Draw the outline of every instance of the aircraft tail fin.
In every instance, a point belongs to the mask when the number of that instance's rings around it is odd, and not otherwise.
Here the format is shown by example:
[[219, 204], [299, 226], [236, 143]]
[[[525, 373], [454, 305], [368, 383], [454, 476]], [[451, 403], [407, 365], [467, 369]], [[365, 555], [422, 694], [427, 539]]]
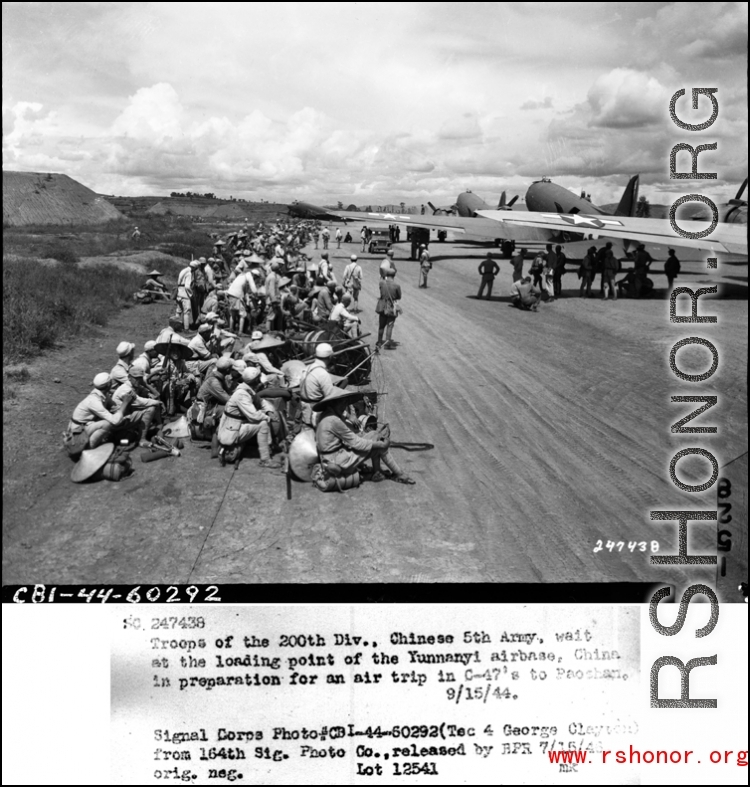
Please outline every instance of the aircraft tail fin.
[[498, 210], [501, 210], [506, 207], [506, 193], [507, 192], [503, 191], [500, 197], [500, 199], [498, 205]]
[[639, 186], [639, 175], [634, 175], [630, 180], [624, 191], [619, 203], [613, 215], [620, 216], [627, 216], [632, 217], [636, 215]]
[[748, 204], [742, 197], [747, 186], [748, 180], [746, 177], [734, 198], [729, 200], [728, 203], [729, 205], [738, 206], [742, 206]]

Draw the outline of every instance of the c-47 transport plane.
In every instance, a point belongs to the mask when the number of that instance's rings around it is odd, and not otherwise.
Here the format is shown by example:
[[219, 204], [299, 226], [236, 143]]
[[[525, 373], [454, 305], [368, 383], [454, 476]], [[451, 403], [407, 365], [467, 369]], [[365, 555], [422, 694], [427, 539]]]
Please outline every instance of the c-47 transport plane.
[[[529, 226], [553, 233], [572, 231], [594, 237], [691, 248], [736, 257], [747, 259], [747, 224], [720, 222], [706, 238], [685, 238], [675, 233], [668, 220], [578, 213], [536, 213], [512, 214], [502, 211], [480, 211], [480, 215], [504, 224], [510, 224], [523, 231]], [[693, 232], [700, 232], [710, 228], [711, 221], [689, 220], [680, 224], [681, 228]]]
[[[464, 239], [493, 242], [498, 246], [504, 239], [532, 243], [542, 243], [548, 240], [549, 233], [543, 233], [530, 228], [521, 231], [510, 226], [503, 227], [501, 235], [497, 224], [479, 216], [478, 211], [484, 208], [491, 209], [481, 198], [471, 192], [465, 192], [458, 197], [455, 207], [458, 215], [428, 215], [369, 212], [362, 213], [335, 211], [339, 219], [362, 221], [369, 224], [374, 222], [392, 224], [399, 224], [438, 231], [445, 230], [460, 234]], [[509, 211], [514, 199], [507, 205], [499, 209]]]
[[[460, 193], [455, 203], [449, 206], [436, 207], [430, 202], [427, 203], [432, 210], [434, 215], [442, 214], [449, 215], [457, 215], [463, 217], [475, 217], [478, 210], [487, 209], [493, 209], [484, 200], [470, 190]], [[510, 201], [506, 203], [506, 192], [503, 190], [496, 210], [510, 210], [517, 200], [518, 196], [514, 196]]]
[[[296, 200], [286, 207], [288, 207], [289, 215], [296, 218], [321, 220], [336, 221], [344, 221], [344, 223], [352, 219], [342, 217], [339, 212], [334, 212], [320, 206]], [[362, 221], [363, 214], [353, 214], [358, 215]]]
[[535, 212], [550, 212], [574, 214], [578, 213], [623, 216], [635, 216], [638, 199], [639, 176], [635, 175], [630, 179], [614, 212], [598, 206], [581, 196], [577, 196], [571, 191], [544, 178], [531, 184], [527, 191], [525, 199], [527, 210]]
[[[516, 197], [506, 204], [502, 196], [497, 210], [493, 210], [485, 201], [471, 191], [467, 191], [459, 195], [453, 207], [458, 215], [449, 216], [384, 213], [356, 213], [336, 211], [338, 217], [370, 222], [399, 223], [414, 227], [453, 231], [462, 234], [466, 239], [492, 241], [499, 245], [502, 240], [512, 240], [532, 246], [549, 242], [569, 242], [583, 237], [585, 230], [566, 226], [558, 227], [555, 233], [540, 231], [536, 225], [527, 221], [515, 223], [505, 222], [502, 230], [488, 222], [486, 217], [501, 213], [506, 216], [517, 216], [520, 212], [512, 210]], [[526, 206], [528, 211], [545, 211], [575, 214], [581, 212], [609, 215], [604, 209], [545, 178], [532, 184], [527, 191]], [[638, 192], [638, 175], [631, 178], [613, 215], [631, 216], [635, 214]]]
[[[568, 202], [564, 205], [554, 200], [557, 210], [542, 209], [538, 212], [521, 214], [489, 210], [478, 211], [480, 215], [504, 224], [509, 224], [519, 228], [532, 227], [554, 233], [565, 231], [581, 232], [591, 237], [610, 238], [622, 241], [627, 248], [627, 241], [693, 248], [727, 256], [725, 262], [747, 262], [747, 201], [742, 199], [747, 183], [746, 178], [734, 198], [718, 206], [719, 223], [705, 238], [685, 238], [674, 231], [669, 221], [665, 219], [637, 218], [621, 213], [607, 214], [584, 200], [584, 206]], [[689, 218], [678, 222], [678, 226], [693, 233], [709, 230], [711, 224], [710, 220]], [[536, 205], [548, 204], [549, 195], [557, 196], [548, 188], [555, 184], [547, 183], [547, 189], [539, 196], [539, 192], [531, 197], [537, 200]], [[632, 178], [619, 205], [622, 205], [633, 183]], [[637, 200], [637, 182], [632, 197]], [[575, 209], [580, 207], [587, 207], [586, 213]], [[573, 201], [577, 198], [572, 193], [567, 192]], [[528, 192], [538, 184], [534, 183]]]

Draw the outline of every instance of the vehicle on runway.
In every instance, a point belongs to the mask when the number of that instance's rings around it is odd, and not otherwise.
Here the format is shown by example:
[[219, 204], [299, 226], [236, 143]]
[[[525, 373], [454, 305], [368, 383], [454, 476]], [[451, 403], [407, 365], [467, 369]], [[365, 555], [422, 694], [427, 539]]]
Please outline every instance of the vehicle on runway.
[[373, 228], [371, 237], [367, 247], [370, 254], [379, 253], [386, 253], [392, 244], [390, 230], [387, 228]]

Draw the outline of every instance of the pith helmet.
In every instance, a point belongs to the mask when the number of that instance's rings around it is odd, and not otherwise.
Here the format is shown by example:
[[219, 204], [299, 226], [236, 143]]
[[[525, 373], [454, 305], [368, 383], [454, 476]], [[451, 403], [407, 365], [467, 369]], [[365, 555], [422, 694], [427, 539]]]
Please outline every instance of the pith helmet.
[[333, 354], [333, 348], [330, 344], [326, 343], [322, 343], [317, 345], [315, 352], [315, 357], [321, 359], [325, 359], [331, 357]]

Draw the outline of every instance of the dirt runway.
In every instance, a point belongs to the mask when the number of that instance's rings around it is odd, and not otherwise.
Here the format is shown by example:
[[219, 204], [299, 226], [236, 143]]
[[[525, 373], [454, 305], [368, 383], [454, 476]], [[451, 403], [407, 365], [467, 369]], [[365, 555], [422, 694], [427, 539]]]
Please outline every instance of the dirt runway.
[[[671, 325], [666, 299], [608, 302], [578, 299], [574, 271], [563, 277], [564, 297], [532, 314], [509, 305], [510, 264], [503, 260], [492, 300], [477, 300], [478, 266], [486, 247], [435, 243], [428, 289], [417, 289], [417, 264], [406, 260], [406, 243], [396, 253], [404, 310], [395, 327], [396, 351], [382, 351], [374, 363], [373, 384], [386, 393], [380, 406], [396, 441], [434, 445], [424, 450], [393, 449], [398, 462], [418, 481], [413, 488], [387, 481], [339, 494], [324, 494], [297, 482], [288, 502], [283, 476], [259, 470], [256, 459], [245, 459], [236, 471], [210, 460], [208, 446], [188, 443], [181, 458], [136, 465], [136, 475], [123, 482], [76, 486], [69, 481], [70, 462], [58, 449], [61, 433], [76, 403], [88, 392], [93, 375], [114, 365], [114, 347], [123, 338], [141, 345], [165, 324], [167, 306], [126, 309], [90, 339], [67, 346], [31, 364], [32, 378], [4, 408], [4, 579], [5, 583], [509, 582], [656, 581], [666, 577], [647, 563], [652, 550], [676, 552], [676, 525], [650, 522], [650, 509], [715, 507], [715, 489], [701, 496], [679, 492], [668, 478], [668, 463], [677, 450], [694, 445], [709, 447], [722, 466], [747, 451], [747, 266], [720, 271], [724, 294], [701, 311], [720, 315], [718, 325]], [[720, 351], [719, 369], [706, 384], [680, 383], [668, 367], [669, 350], [676, 340], [695, 335], [711, 339]], [[720, 404], [702, 416], [704, 424], [719, 426], [718, 435], [671, 435], [669, 426], [688, 413], [688, 405], [670, 403], [670, 395], [717, 394]], [[376, 333], [375, 305], [380, 257], [363, 256], [362, 328]], [[691, 525], [691, 551], [715, 544], [716, 523]], [[709, 477], [705, 460], [682, 460], [677, 471], [686, 482]], [[707, 368], [706, 351], [681, 349], [680, 366], [690, 372]], [[697, 262], [684, 265], [679, 284], [715, 281]], [[674, 582], [699, 579], [695, 566], [668, 572]], [[331, 251], [337, 275], [356, 245]]]

